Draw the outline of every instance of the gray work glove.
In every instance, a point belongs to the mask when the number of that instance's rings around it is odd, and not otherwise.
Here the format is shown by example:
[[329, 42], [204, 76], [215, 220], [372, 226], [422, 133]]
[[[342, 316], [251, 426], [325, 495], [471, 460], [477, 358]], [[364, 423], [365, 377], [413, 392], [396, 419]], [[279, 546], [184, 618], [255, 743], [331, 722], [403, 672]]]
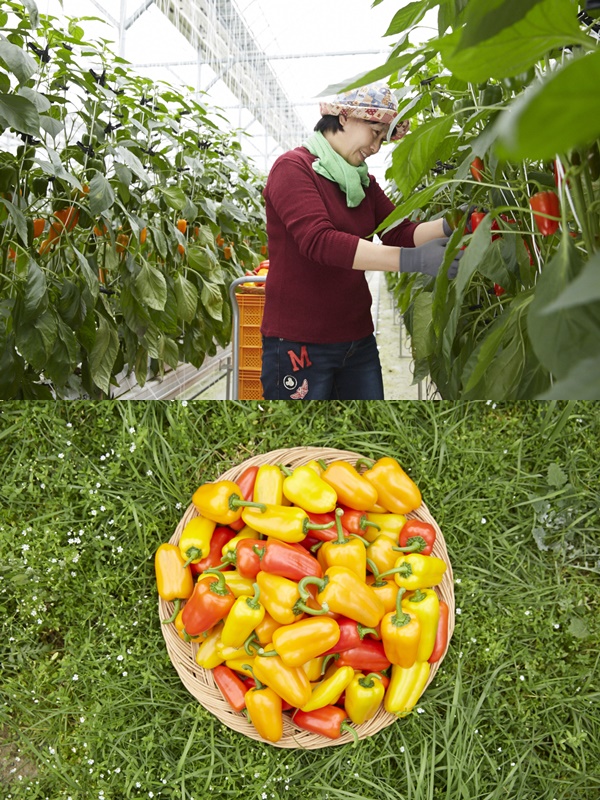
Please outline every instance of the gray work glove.
[[[440, 267], [445, 255], [445, 250], [448, 240], [444, 238], [439, 238], [427, 242], [420, 246], [412, 248], [400, 248], [400, 257], [399, 272], [404, 273], [419, 272], [435, 277], [438, 273]], [[458, 263], [464, 252], [460, 250], [448, 269], [448, 278], [455, 278], [458, 270]]]

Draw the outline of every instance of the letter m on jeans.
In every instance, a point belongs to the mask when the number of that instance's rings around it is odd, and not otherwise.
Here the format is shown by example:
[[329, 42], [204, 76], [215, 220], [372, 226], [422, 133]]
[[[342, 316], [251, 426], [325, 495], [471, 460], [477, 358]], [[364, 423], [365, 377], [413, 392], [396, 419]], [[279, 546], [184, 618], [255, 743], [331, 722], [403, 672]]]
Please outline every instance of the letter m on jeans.
[[299, 356], [292, 350], [287, 351], [290, 359], [293, 371], [296, 372], [303, 368], [310, 367], [312, 363], [309, 358], [306, 346], [302, 345]]

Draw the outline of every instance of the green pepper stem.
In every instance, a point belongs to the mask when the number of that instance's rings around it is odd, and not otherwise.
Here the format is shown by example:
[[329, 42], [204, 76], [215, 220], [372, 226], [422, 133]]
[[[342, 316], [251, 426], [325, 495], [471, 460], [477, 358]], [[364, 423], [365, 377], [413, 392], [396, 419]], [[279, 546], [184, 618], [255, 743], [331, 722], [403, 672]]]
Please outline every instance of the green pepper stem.
[[247, 638], [244, 643], [244, 650], [248, 655], [253, 656], [257, 652], [260, 647], [260, 643], [257, 635], [255, 631], [253, 631]]
[[411, 620], [411, 616], [402, 610], [401, 604], [403, 596], [406, 591], [404, 588], [400, 588], [396, 597], [396, 610], [390, 621], [394, 627], [403, 627], [409, 624]]
[[417, 602], [415, 603], [421, 602], [427, 598], [427, 594], [419, 588], [410, 596], [410, 602]]
[[321, 667], [321, 676], [324, 675], [331, 661], [335, 662], [339, 659], [340, 655], [339, 653], [331, 653], [324, 657]]
[[186, 561], [183, 566], [184, 569], [192, 563], [193, 561], [201, 559], [203, 555], [203, 551], [201, 549], [194, 546], [190, 546], [186, 551], [185, 555], [188, 557]]
[[314, 609], [310, 607], [303, 600], [298, 600], [293, 607], [293, 614], [298, 615], [301, 613], [306, 613], [310, 615], [323, 615], [329, 613], [329, 607], [327, 603], [323, 603], [320, 609]]
[[317, 586], [319, 592], [323, 591], [329, 581], [327, 576], [320, 578], [316, 576], [310, 576], [310, 575], [301, 579], [298, 585], [298, 589], [300, 597], [305, 603], [308, 599], [311, 593], [306, 588], [307, 585], [313, 585]]
[[347, 731], [352, 734], [354, 740], [353, 743], [353, 747], [357, 746], [359, 741], [357, 732], [347, 720], [343, 720], [340, 726], [340, 732]]
[[421, 536], [416, 536], [408, 538], [406, 547], [400, 547], [394, 546], [394, 550], [399, 552], [410, 553], [419, 553], [426, 548], [427, 544], [426, 540]]
[[217, 579], [215, 582], [210, 582], [209, 591], [215, 594], [223, 596], [228, 594], [230, 591], [226, 583], [225, 577], [219, 569], [214, 568], [210, 568], [201, 573], [203, 576], [209, 574], [214, 574]]
[[368, 468], [366, 469], [370, 469], [374, 466], [375, 462], [374, 460], [366, 458], [362, 458], [358, 459], [355, 465], [355, 467], [358, 472], [359, 467], [364, 465]]
[[174, 622], [179, 612], [181, 605], [181, 599], [177, 598], [174, 602], [174, 610], [172, 614], [168, 619], [162, 620], [162, 624], [169, 624]]
[[251, 597], [246, 597], [246, 603], [250, 608], [254, 609], [258, 609], [260, 606], [259, 600], [260, 596], [260, 588], [256, 582], [253, 583], [254, 595]]
[[381, 526], [373, 522], [368, 520], [366, 516], [362, 516], [359, 526], [363, 531], [368, 527], [372, 527], [377, 530], [381, 530]]
[[374, 628], [368, 627], [361, 624], [357, 622], [357, 631], [361, 640], [364, 639], [367, 634], [372, 634], [378, 637], [378, 631]]
[[320, 524], [312, 523], [307, 515], [303, 521], [303, 531], [306, 535], [311, 530], [323, 530], [331, 528], [331, 523]]
[[241, 507], [252, 507], [259, 508], [263, 514], [266, 510], [266, 505], [263, 503], [257, 503], [241, 499], [238, 494], [232, 494], [229, 498], [229, 508], [234, 511]]
[[243, 664], [241, 667], [251, 673], [252, 677], [255, 681], [255, 685], [254, 690], [261, 690], [266, 688], [266, 685], [261, 682], [255, 675], [252, 666], [249, 664]]
[[327, 464], [324, 459], [317, 459], [317, 462], [322, 469], [325, 470], [326, 470], [328, 465]]
[[335, 521], [337, 533], [337, 539], [333, 543], [337, 545], [341, 545], [346, 544], [349, 540], [344, 535], [344, 534], [341, 522], [341, 518], [344, 512], [341, 508], [336, 508], [335, 513]]
[[382, 677], [381, 673], [370, 672], [366, 675], [361, 677], [358, 681], [360, 685], [364, 688], [372, 688], [374, 685], [374, 679], [377, 678], [381, 681]]

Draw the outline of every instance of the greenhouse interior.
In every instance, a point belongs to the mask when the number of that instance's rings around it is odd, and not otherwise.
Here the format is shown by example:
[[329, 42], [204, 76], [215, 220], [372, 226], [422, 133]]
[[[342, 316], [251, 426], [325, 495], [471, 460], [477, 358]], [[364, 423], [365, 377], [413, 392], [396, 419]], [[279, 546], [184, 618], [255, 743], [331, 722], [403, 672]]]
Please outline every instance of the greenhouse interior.
[[[370, 296], [370, 325], [375, 338], [385, 399], [598, 399], [600, 395], [599, 186], [598, 1], [540, 0], [522, 5], [500, 0], [489, 8], [468, 0], [404, 2], [347, 0], [295, 4], [261, 0], [4, 0], [0, 3], [0, 225], [3, 285], [0, 297], [0, 399], [262, 399], [263, 313], [266, 296], [268, 325], [292, 310], [293, 302], [273, 310], [285, 273], [281, 246], [271, 264], [264, 189], [275, 162], [313, 138], [322, 103], [376, 86], [391, 91], [395, 122], [369, 157], [368, 170], [391, 203], [369, 231], [352, 238], [376, 246], [374, 267], [358, 266]], [[313, 339], [284, 334], [285, 324], [272, 337], [326, 347], [345, 326], [339, 316], [361, 314], [345, 265], [301, 255], [313, 280], [314, 304], [301, 305], [299, 314], [324, 316], [318, 287], [340, 282], [334, 321]], [[327, 214], [328, 233], [314, 233], [313, 249], [338, 234]], [[403, 225], [419, 231], [413, 243], [402, 238]], [[444, 237], [432, 268], [432, 241]], [[396, 124], [407, 126], [396, 140], [391, 133]]]

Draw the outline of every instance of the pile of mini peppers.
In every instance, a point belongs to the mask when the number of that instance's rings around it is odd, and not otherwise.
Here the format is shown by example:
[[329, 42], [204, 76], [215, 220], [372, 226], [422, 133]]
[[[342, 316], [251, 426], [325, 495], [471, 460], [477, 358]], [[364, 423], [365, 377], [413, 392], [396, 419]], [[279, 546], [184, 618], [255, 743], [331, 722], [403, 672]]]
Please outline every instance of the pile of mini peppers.
[[263, 739], [275, 743], [283, 736], [283, 713], [288, 713], [297, 727], [337, 740], [347, 729], [357, 738], [354, 728], [375, 716], [380, 707], [401, 718], [413, 709], [427, 682], [431, 665], [444, 655], [448, 640], [448, 607], [435, 591], [447, 568], [443, 560], [431, 554], [437, 533], [431, 524], [405, 516], [421, 505], [421, 491], [394, 458], [384, 457], [374, 461], [362, 458], [354, 465], [346, 461], [314, 461], [294, 469], [272, 464], [247, 467], [235, 482], [223, 479], [201, 485], [191, 499], [198, 513], [185, 526], [177, 544], [161, 543], [154, 558], [159, 597], [174, 604], [173, 613], [163, 624], [174, 624], [181, 639], [195, 643], [195, 662], [213, 673], [215, 681], [230, 707], [245, 714]]

